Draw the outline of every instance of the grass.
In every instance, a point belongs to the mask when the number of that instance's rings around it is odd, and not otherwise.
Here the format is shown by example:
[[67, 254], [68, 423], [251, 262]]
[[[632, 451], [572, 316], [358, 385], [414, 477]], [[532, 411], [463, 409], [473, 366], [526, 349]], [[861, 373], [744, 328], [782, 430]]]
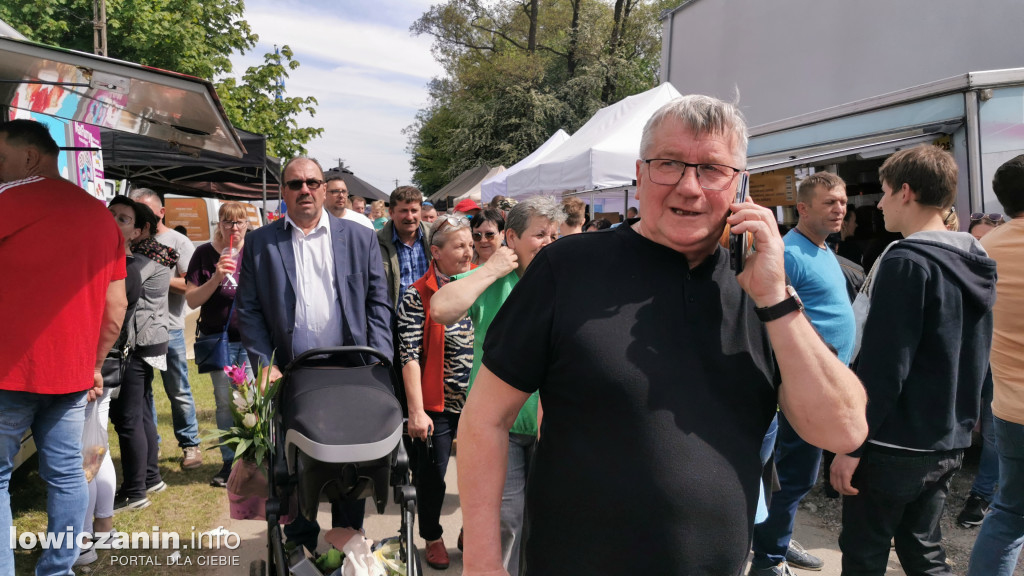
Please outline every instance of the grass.
[[[173, 432], [169, 403], [158, 371], [154, 385], [154, 391], [161, 444], [160, 468], [163, 479], [168, 486], [167, 490], [151, 496], [152, 506], [143, 510], [118, 513], [114, 518], [115, 530], [126, 532], [151, 532], [157, 525], [162, 532], [177, 531], [183, 544], [188, 543], [192, 533], [204, 532], [218, 526], [228, 513], [226, 490], [209, 486], [209, 481], [222, 465], [219, 449], [209, 449], [211, 442], [203, 442], [203, 467], [185, 472], [179, 467], [182, 455]], [[196, 573], [198, 550], [180, 550], [183, 560], [187, 556], [192, 559], [191, 567], [167, 566], [167, 558], [174, 550], [161, 550], [148, 553], [142, 550], [98, 551], [99, 560], [90, 566], [75, 568], [76, 573], [114, 576]], [[33, 458], [19, 469], [11, 480], [10, 491], [14, 524], [20, 531], [42, 532], [46, 530], [46, 487], [38, 473], [37, 458]], [[193, 362], [189, 360], [189, 377], [196, 407], [201, 439], [215, 428], [215, 406], [210, 375], [197, 373]], [[31, 576], [41, 549], [28, 551], [17, 550], [15, 554], [16, 576]], [[150, 555], [163, 566], [121, 566], [110, 557], [126, 555], [141, 558]], [[117, 435], [110, 424], [109, 431], [111, 453], [120, 484], [120, 452]]]

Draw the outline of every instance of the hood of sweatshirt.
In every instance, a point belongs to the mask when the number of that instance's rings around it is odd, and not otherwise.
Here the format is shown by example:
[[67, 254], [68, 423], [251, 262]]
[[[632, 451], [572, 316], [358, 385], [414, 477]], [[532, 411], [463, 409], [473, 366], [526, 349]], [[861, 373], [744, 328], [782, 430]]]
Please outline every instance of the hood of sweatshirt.
[[995, 302], [996, 262], [988, 256], [984, 248], [971, 234], [963, 232], [927, 231], [913, 234], [893, 247], [890, 252], [904, 250], [926, 256], [942, 271], [944, 277], [960, 284], [966, 305], [989, 310]]

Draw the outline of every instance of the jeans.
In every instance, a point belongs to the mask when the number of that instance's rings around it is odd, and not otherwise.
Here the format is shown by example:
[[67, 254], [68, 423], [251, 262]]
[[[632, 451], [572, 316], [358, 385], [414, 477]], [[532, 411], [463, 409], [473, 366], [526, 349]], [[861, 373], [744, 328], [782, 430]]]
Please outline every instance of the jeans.
[[992, 390], [990, 382], [986, 394], [983, 390], [980, 423], [983, 442], [977, 474], [970, 490], [971, 493], [989, 502], [993, 500], [996, 488], [996, 483], [999, 477], [999, 457], [996, 446], [993, 416], [991, 405], [992, 399]]
[[504, 562], [506, 568], [511, 576], [518, 576], [520, 572], [521, 544], [523, 540], [523, 531], [525, 507], [526, 484], [537, 440], [536, 436], [510, 433], [506, 477], [503, 490], [500, 514], [500, 529]]
[[133, 356], [126, 370], [117, 398], [110, 402], [110, 419], [118, 435], [121, 450], [122, 484], [118, 494], [124, 498], [135, 499], [144, 497], [146, 488], [158, 484], [161, 480], [158, 464], [158, 446], [155, 422], [149, 409], [152, 402], [152, 383], [155, 370], [139, 356]]
[[412, 480], [417, 490], [418, 509], [420, 522], [419, 529], [420, 536], [428, 541], [440, 539], [444, 532], [439, 522], [446, 490], [445, 477], [453, 443], [457, 433], [460, 414], [427, 412], [433, 422], [433, 433], [429, 450], [427, 442], [419, 440], [413, 440], [413, 448], [418, 454], [413, 460], [414, 466]]
[[813, 487], [817, 479], [822, 453], [821, 449], [807, 443], [800, 437], [780, 411], [778, 415], [778, 435], [775, 447], [775, 462], [780, 488], [771, 498], [767, 520], [754, 527], [753, 544], [754, 556], [752, 566], [759, 569], [775, 566], [784, 561], [792, 536], [797, 510], [800, 502]]
[[[5, 542], [0, 547], [0, 576], [14, 576], [14, 554], [8, 543], [9, 536], [6, 532], [14, 529], [10, 504], [9, 484], [13, 469], [13, 459], [19, 450], [22, 437], [30, 427], [39, 456], [39, 473], [47, 485], [47, 530], [50, 534], [67, 536], [68, 527], [76, 535], [82, 531], [89, 499], [87, 485], [82, 467], [81, 442], [85, 418], [86, 392], [52, 395], [0, 390], [0, 504], [0, 524]], [[36, 566], [36, 576], [43, 576], [71, 574], [72, 565], [79, 555], [73, 540], [63, 542], [61, 547], [44, 550]]]
[[881, 576], [886, 573], [891, 539], [895, 539], [895, 549], [906, 576], [931, 575], [952, 575], [941, 541], [941, 521], [951, 480], [962, 464], [962, 450], [942, 452], [912, 452], [890, 449], [868, 444], [852, 480], [852, 485], [860, 491], [857, 496], [843, 496], [842, 530], [839, 540], [842, 556], [842, 576]]
[[[214, 394], [216, 410], [215, 417], [217, 427], [221, 430], [228, 430], [235, 424], [231, 408], [233, 387], [230, 378], [221, 370], [210, 373]], [[245, 366], [246, 376], [250, 380], [254, 379], [253, 370], [249, 364], [247, 354], [241, 342], [229, 342], [228, 348], [230, 361], [232, 366]], [[223, 462], [232, 462], [234, 458], [234, 449], [229, 445], [221, 445], [220, 449]]]
[[1024, 541], [1024, 426], [993, 417], [999, 463], [999, 488], [975, 542], [969, 565], [968, 576], [1012, 576]]
[[[763, 440], [760, 455], [762, 466], [766, 466], [774, 450], [778, 432], [778, 417], [776, 416], [772, 421], [766, 434]], [[763, 479], [760, 485], [760, 489], [759, 496], [755, 518], [755, 525], [764, 522], [768, 516], [768, 510], [765, 485]]]
[[[172, 418], [175, 436], [180, 447], [198, 446], [200, 442], [195, 406], [189, 382], [184, 329], [173, 329], [168, 331], [169, 337], [168, 348], [166, 358], [168, 370], [161, 372], [164, 389], [170, 401]], [[151, 402], [150, 406], [154, 423], [157, 422], [155, 404]], [[161, 442], [158, 435], [157, 442]]]

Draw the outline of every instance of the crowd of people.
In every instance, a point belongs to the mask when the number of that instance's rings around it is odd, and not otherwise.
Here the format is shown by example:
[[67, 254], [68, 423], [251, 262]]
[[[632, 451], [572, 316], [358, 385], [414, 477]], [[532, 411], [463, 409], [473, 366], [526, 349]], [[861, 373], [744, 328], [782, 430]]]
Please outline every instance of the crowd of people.
[[[848, 209], [846, 183], [832, 172], [814, 172], [797, 186], [798, 224], [783, 236], [773, 211], [750, 202], [734, 203], [736, 181], [746, 164], [746, 125], [734, 106], [706, 96], [685, 96], [658, 109], [644, 128], [636, 169], [638, 203], [620, 224], [592, 218], [579, 198], [464, 201], [442, 214], [413, 186], [399, 186], [367, 216], [339, 174], [304, 156], [286, 161], [282, 173], [283, 218], [252, 231], [242, 204], [223, 202], [212, 242], [196, 247], [165, 226], [159, 194], [142, 188], [103, 207], [58, 176], [55, 145], [43, 126], [25, 120], [0, 125], [0, 209], [33, 215], [27, 226], [0, 225], [0, 263], [27, 279], [0, 298], [16, 344], [3, 347], [0, 404], [11, 417], [0, 423], [0, 525], [11, 524], [8, 482], [21, 434], [32, 427], [48, 492], [48, 530], [110, 531], [114, 512], [144, 508], [167, 485], [160, 476], [153, 387], [156, 369], [162, 371], [183, 468], [198, 466], [198, 428], [184, 361], [183, 304], [200, 309], [197, 336], [226, 335], [231, 365], [267, 367], [272, 380], [296, 356], [315, 347], [368, 345], [393, 358], [407, 414], [411, 467], [427, 564], [441, 570], [451, 563], [440, 520], [450, 457], [458, 441], [464, 574], [738, 574], [786, 576], [792, 567], [821, 570], [823, 562], [792, 539], [796, 509], [817, 480], [824, 450], [827, 483], [843, 497], [842, 574], [885, 574], [891, 542], [907, 574], [949, 574], [939, 525], [952, 478], [979, 422], [985, 442], [981, 466], [958, 523], [980, 527], [969, 576], [1012, 574], [1024, 537], [1024, 479], [1020, 461], [1024, 407], [1024, 321], [1018, 320], [1024, 286], [1024, 155], [999, 167], [992, 187], [1007, 214], [972, 214], [968, 233], [953, 222], [958, 171], [950, 153], [928, 145], [896, 152], [880, 168], [882, 195], [877, 214], [891, 239], [880, 246], [860, 242], [857, 233], [874, 214]], [[93, 412], [112, 423], [121, 445], [121, 486], [109, 455], [87, 483], [80, 462], [82, 422]], [[65, 249], [60, 270], [42, 253], [51, 230], [72, 216], [89, 233]], [[95, 561], [93, 550], [44, 550], [37, 569], [67, 574], [72, 564]], [[212, 370], [217, 426], [231, 427], [231, 385], [225, 373]], [[362, 530], [365, 502], [332, 501], [331, 526]], [[300, 517], [284, 529], [287, 540], [315, 551], [320, 525]], [[756, 249], [735, 257], [722, 242], [727, 224], [731, 233], [751, 236]], [[222, 466], [210, 484], [224, 487], [235, 454], [222, 445]], [[28, 299], [50, 298], [44, 322], [18, 305]], [[13, 553], [0, 548], [0, 574], [13, 573]], [[594, 282], [594, 269], [619, 270]]]

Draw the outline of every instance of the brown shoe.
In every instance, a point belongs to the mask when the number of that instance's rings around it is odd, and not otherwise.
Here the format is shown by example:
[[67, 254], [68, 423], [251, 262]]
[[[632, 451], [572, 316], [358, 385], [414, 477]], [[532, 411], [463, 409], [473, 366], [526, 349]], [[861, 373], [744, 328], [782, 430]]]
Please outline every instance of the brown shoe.
[[429, 566], [438, 570], [443, 570], [448, 568], [450, 564], [450, 560], [443, 539], [438, 540], [427, 544], [426, 551], [426, 561]]
[[196, 469], [202, 465], [202, 454], [199, 446], [183, 447], [183, 459], [180, 467], [185, 470]]

